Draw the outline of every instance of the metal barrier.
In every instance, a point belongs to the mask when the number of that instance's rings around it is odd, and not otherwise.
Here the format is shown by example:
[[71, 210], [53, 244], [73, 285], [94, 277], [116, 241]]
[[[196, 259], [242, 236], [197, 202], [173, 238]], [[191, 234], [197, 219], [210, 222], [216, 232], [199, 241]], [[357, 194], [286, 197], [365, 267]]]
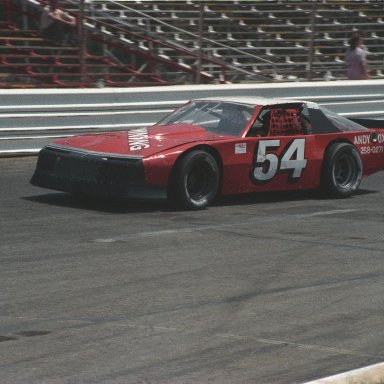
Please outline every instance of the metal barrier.
[[0, 156], [16, 156], [36, 154], [43, 146], [57, 138], [82, 133], [104, 132], [129, 129], [152, 125], [162, 117], [190, 99], [205, 97], [245, 96], [298, 99], [314, 101], [347, 117], [365, 117], [384, 118], [384, 80], [369, 80], [363, 81], [312, 82], [256, 84], [202, 85], [132, 88], [58, 89], [0, 90]]

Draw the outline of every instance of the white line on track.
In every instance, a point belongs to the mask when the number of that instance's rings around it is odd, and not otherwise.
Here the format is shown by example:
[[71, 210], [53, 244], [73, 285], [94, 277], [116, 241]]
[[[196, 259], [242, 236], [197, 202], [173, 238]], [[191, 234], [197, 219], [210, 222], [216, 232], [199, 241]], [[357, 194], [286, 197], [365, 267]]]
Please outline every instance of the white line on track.
[[257, 338], [251, 336], [247, 336], [232, 334], [217, 334], [216, 336], [235, 339], [252, 341], [256, 342], [270, 345], [285, 346], [290, 346], [302, 349], [312, 350], [316, 350], [335, 353], [348, 355], [361, 356], [373, 358], [383, 358], [383, 356], [372, 355], [350, 350], [325, 346], [309, 344], [305, 344], [280, 340]]
[[[211, 335], [214, 337], [246, 341], [268, 345], [283, 346], [288, 346], [301, 349], [322, 351], [324, 352], [336, 354], [357, 356], [380, 359], [384, 359], [384, 356], [373, 355], [347, 349], [337, 348], [319, 345], [299, 343], [285, 340], [281, 340], [262, 338], [249, 335], [244, 335], [228, 333], [215, 333]], [[147, 329], [151, 331], [174, 332], [184, 333], [189, 330], [183, 327], [177, 326], [164, 326], [135, 323], [120, 319], [118, 320], [107, 320], [104, 322], [110, 324], [115, 327], [139, 329]], [[92, 326], [96, 324], [92, 320], [74, 319], [56, 319], [55, 322], [83, 326]], [[46, 318], [27, 317], [21, 316], [15, 318], [19, 320], [38, 321], [46, 321]]]
[[308, 217], [322, 216], [347, 213], [358, 211], [358, 209], [340, 209], [338, 210], [320, 211], [306, 214], [290, 215], [281, 215], [273, 217], [258, 217], [253, 220], [249, 220], [245, 222], [237, 222], [225, 224], [194, 227], [190, 227], [174, 229], [154, 231], [142, 232], [137, 233], [126, 236], [119, 236], [112, 238], [104, 238], [94, 239], [93, 242], [106, 243], [110, 243], [120, 241], [128, 241], [132, 239], [160, 236], [167, 236], [176, 234], [212, 230], [242, 226], [248, 226], [252, 223], [258, 223], [262, 220], [264, 222], [269, 221], [286, 220], [287, 217], [294, 219], [300, 219]]
[[294, 218], [303, 218], [308, 217], [321, 216], [346, 213], [357, 211], [357, 209], [343, 209], [345, 210], [340, 209], [339, 210], [335, 210], [325, 211], [316, 212], [308, 214], [297, 215], [293, 215]]

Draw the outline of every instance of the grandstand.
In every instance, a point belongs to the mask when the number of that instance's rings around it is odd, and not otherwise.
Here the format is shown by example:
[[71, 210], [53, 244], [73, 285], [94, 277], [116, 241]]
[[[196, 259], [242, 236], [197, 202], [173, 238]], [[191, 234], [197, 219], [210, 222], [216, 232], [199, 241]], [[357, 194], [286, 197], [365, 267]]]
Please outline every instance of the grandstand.
[[3, 0], [0, 23], [0, 88], [55, 87], [137, 86], [204, 83], [226, 83], [275, 81], [331, 80], [345, 78], [344, 55], [351, 32], [358, 29], [364, 32], [371, 75], [373, 79], [384, 78], [384, 24], [381, 1], [368, 0], [344, 1], [340, 0], [304, 1], [279, 0], [251, 1], [186, 1], [164, 0], [160, 1], [134, 0], [62, 0], [59, 5], [79, 20], [78, 32], [81, 37], [79, 46], [63, 46], [40, 36], [38, 19], [46, 0]]

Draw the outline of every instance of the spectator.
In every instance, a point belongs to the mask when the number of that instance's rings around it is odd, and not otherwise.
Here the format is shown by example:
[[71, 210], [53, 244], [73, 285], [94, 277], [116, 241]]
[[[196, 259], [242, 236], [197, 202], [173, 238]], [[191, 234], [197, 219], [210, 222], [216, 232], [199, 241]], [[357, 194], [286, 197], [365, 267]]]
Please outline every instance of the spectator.
[[363, 46], [363, 36], [361, 32], [357, 31], [352, 34], [351, 40], [350, 38], [349, 42], [349, 46], [347, 49], [345, 56], [345, 61], [347, 68], [347, 75], [348, 79], [355, 80], [369, 79], [369, 74], [366, 56], [367, 53]]
[[44, 37], [52, 39], [64, 45], [68, 43], [68, 42], [72, 44], [75, 43], [76, 19], [72, 16], [66, 12], [58, 8], [58, 0], [50, 0], [48, 4], [44, 8], [40, 18], [40, 29], [41, 33]]

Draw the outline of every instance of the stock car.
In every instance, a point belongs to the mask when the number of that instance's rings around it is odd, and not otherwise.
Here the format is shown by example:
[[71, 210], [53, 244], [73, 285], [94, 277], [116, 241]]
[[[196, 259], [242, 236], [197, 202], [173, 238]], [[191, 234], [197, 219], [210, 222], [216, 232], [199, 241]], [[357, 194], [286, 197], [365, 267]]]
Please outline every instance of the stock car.
[[202, 209], [208, 206], [218, 194], [225, 195], [272, 191], [319, 189], [332, 197], [348, 197], [358, 189], [361, 179], [384, 168], [384, 125], [382, 121], [365, 119], [360, 121], [345, 118], [313, 102], [257, 98], [232, 97], [219, 99], [211, 98], [191, 100], [164, 118], [153, 126], [109, 133], [79, 135], [57, 140], [40, 151], [35, 171], [31, 180], [32, 185], [73, 193], [108, 196], [114, 198], [158, 199], [167, 198], [175, 205], [184, 209]]

